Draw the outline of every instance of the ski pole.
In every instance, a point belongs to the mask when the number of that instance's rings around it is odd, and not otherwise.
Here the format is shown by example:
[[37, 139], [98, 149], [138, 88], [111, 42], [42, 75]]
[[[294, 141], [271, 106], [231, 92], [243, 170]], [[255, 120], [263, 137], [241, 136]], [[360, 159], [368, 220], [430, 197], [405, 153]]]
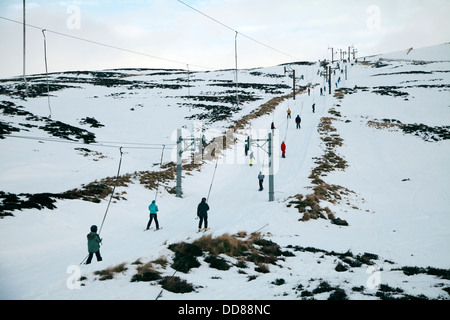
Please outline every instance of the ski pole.
[[90, 255], [88, 254], [80, 263], [80, 265], [82, 265], [88, 257]]

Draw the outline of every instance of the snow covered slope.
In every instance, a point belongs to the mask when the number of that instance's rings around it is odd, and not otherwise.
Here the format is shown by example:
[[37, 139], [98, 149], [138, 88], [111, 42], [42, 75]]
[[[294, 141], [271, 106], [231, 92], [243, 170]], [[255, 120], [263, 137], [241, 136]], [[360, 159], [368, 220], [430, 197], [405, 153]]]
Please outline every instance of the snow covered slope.
[[[311, 85], [310, 95], [304, 90], [290, 97], [292, 80], [285, 66], [239, 71], [239, 87], [236, 91], [234, 70], [189, 73], [185, 70], [129, 69], [50, 74], [51, 95], [48, 100], [45, 75], [30, 76], [31, 96], [23, 100], [18, 93], [24, 89], [20, 78], [1, 80], [1, 156], [0, 174], [3, 217], [0, 223], [0, 298], [5, 299], [154, 299], [162, 292], [160, 299], [327, 299], [334, 291], [350, 299], [376, 299], [385, 297], [449, 299], [450, 188], [449, 95], [450, 77], [449, 44], [426, 48], [420, 62], [407, 60], [396, 54], [359, 59], [358, 63], [333, 63], [332, 94], [320, 95], [320, 88], [326, 86], [319, 63], [289, 65], [304, 79], [297, 82], [297, 89]], [[200, 257], [201, 266], [176, 275], [194, 285], [195, 291], [182, 294], [163, 290], [159, 282], [130, 282], [139, 261], [144, 263], [164, 257], [170, 263], [157, 269], [163, 276], [170, 276], [176, 271], [169, 265], [175, 255], [168, 245], [180, 242], [191, 243], [205, 234], [197, 233], [196, 207], [208, 193], [210, 234], [214, 237], [229, 234], [260, 232], [263, 238], [271, 241], [292, 254], [266, 265], [269, 273], [261, 273], [252, 262], [247, 269], [238, 269], [236, 258], [220, 255], [234, 266], [225, 272], [212, 268]], [[240, 123], [244, 126], [231, 131], [226, 150], [218, 150], [219, 158], [204, 159], [199, 166], [189, 167], [190, 147], [184, 152], [182, 198], [175, 197], [173, 164], [176, 160], [176, 130], [183, 128], [186, 140], [201, 126], [208, 143]], [[120, 146], [123, 153], [120, 169], [120, 179], [101, 231], [103, 262], [79, 265], [86, 255], [86, 235], [93, 224], [102, 225], [120, 158]], [[256, 160], [252, 167], [243, 152], [246, 136], [262, 140], [267, 139], [271, 122], [275, 124], [274, 139], [275, 201], [269, 202], [267, 143], [260, 141], [251, 144]], [[159, 208], [158, 219], [164, 230], [143, 232], [148, 220], [148, 205], [155, 197]], [[101, 280], [93, 272], [122, 264], [127, 268], [110, 280]], [[276, 108], [260, 115], [257, 111], [271, 99]], [[258, 171], [265, 172], [264, 191], [258, 191]], [[352, 264], [349, 257], [370, 257], [363, 265]], [[281, 159], [280, 148], [282, 140], [287, 144], [287, 157]], [[157, 173], [166, 177], [155, 190]], [[294, 118], [301, 114], [301, 129], [296, 128]], [[287, 109], [292, 109], [292, 119], [287, 119]]]

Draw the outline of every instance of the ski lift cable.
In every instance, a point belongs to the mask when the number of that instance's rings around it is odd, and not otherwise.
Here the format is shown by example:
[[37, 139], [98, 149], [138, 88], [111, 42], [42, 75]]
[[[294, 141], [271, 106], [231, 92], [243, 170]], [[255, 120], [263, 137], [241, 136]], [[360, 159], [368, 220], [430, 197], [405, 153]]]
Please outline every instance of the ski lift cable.
[[286, 141], [288, 130], [289, 121], [287, 119], [286, 124], [286, 126], [284, 140], [282, 141]]
[[[160, 167], [159, 169], [161, 173], [161, 170], [163, 159], [165, 147], [165, 145], [163, 145], [162, 153], [161, 154]], [[159, 188], [160, 180], [159, 178], [157, 184], [156, 188], [155, 197], [154, 201], [155, 200], [156, 201]]]
[[[122, 149], [121, 146], [119, 150], [120, 152], [120, 159], [116, 178], [111, 195], [105, 212], [100, 228], [98, 233], [99, 237], [102, 229], [107, 215], [112, 199], [115, 192], [115, 189], [119, 178], [121, 165], [122, 161], [122, 157], [123, 153], [122, 154]], [[80, 265], [84, 263], [84, 261], [88, 258], [89, 254], [80, 262]]]
[[[176, 0], [180, 3], [188, 7], [206, 17], [221, 25], [230, 30], [236, 33], [237, 36], [238, 31], [227, 25], [208, 15], [191, 6], [180, 0]], [[261, 42], [249, 36], [242, 33], [238, 33], [242, 36], [248, 39], [277, 52], [295, 59], [298, 60], [302, 60], [297, 57], [295, 57], [287, 53]]]
[[117, 148], [121, 147], [124, 149], [138, 149], [155, 150], [159, 150], [163, 148], [162, 146], [174, 145], [176, 144], [156, 144], [142, 143], [122, 142], [119, 143], [123, 144], [134, 145], [138, 146], [122, 146], [116, 145], [120, 142], [98, 141], [97, 143], [88, 143], [77, 141], [70, 141], [48, 137], [23, 136], [9, 134], [3, 136], [13, 138], [33, 140], [40, 141], [53, 142], [70, 144], [79, 145], [86, 145], [98, 147], [102, 147]]
[[120, 175], [120, 171], [122, 162], [122, 155], [123, 157], [122, 147], [119, 148], [120, 153], [120, 157], [117, 174], [116, 178], [111, 195], [105, 212], [100, 228], [98, 233], [100, 236], [101, 231], [103, 226], [109, 209], [114, 193], [115, 193], [115, 189], [117, 185], [118, 180]]
[[[110, 48], [138, 55], [149, 57], [155, 59], [163, 60], [169, 62], [186, 65], [186, 63], [175, 60], [170, 59], [144, 53], [111, 45], [92, 40], [74, 36], [60, 32], [47, 29], [29, 24], [24, 24], [28, 27], [35, 28], [35, 29], [44, 30], [50, 33], [86, 42], [93, 44]], [[15, 20], [0, 16], [0, 20], [1, 19], [8, 21], [17, 23], [23, 25], [23, 22]], [[191, 64], [193, 66], [203, 69], [210, 70], [214, 70], [214, 68], [203, 66]]]
[[206, 201], [208, 204], [210, 194], [211, 192], [212, 187], [214, 180], [214, 179], [216, 172], [217, 167], [219, 158], [219, 156], [217, 156], [216, 162], [213, 174], [212, 181], [211, 181], [207, 197], [207, 201]]

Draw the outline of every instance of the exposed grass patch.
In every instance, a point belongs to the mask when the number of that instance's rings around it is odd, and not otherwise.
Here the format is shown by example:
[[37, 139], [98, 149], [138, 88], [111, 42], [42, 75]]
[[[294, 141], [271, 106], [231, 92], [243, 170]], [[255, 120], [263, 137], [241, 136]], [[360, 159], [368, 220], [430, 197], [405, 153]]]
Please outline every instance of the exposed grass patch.
[[289, 200], [288, 207], [294, 205], [303, 216], [298, 220], [305, 221], [319, 218], [328, 219], [334, 224], [344, 226], [348, 225], [347, 221], [340, 218], [336, 217], [329, 207], [323, 208], [320, 203], [322, 200], [330, 202], [334, 204], [343, 199], [344, 196], [349, 196], [353, 191], [338, 185], [332, 185], [327, 183], [322, 179], [329, 173], [338, 170], [345, 170], [348, 165], [346, 160], [336, 153], [336, 148], [343, 146], [343, 140], [336, 132], [336, 128], [332, 126], [332, 121], [338, 119], [331, 117], [323, 117], [318, 126], [318, 131], [325, 146], [325, 151], [322, 157], [313, 159], [316, 165], [309, 176], [314, 186], [312, 187], [313, 193], [306, 195], [298, 194], [289, 198], [294, 200]]
[[229, 265], [225, 259], [211, 255], [204, 258], [205, 262], [209, 263], [209, 267], [224, 271], [230, 269], [231, 266]]
[[100, 276], [99, 280], [101, 281], [113, 279], [115, 274], [124, 272], [128, 269], [124, 266], [127, 265], [124, 263], [122, 263], [118, 265], [117, 266], [108, 268], [100, 271], [95, 271], [94, 274]]
[[174, 263], [170, 266], [176, 270], [184, 273], [188, 273], [192, 268], [196, 268], [200, 266], [200, 262], [198, 261], [197, 257], [202, 256], [203, 253], [201, 248], [195, 244], [191, 244], [184, 242], [173, 244], [169, 245], [169, 249], [175, 252]]
[[217, 256], [220, 254], [225, 254], [229, 256], [234, 257], [242, 256], [243, 254], [251, 249], [251, 243], [241, 240], [234, 236], [228, 234], [224, 234], [213, 239], [211, 234], [207, 234], [198, 239], [194, 243], [203, 250], [208, 252], [212, 255]]
[[282, 251], [279, 245], [269, 240], [263, 239], [259, 233], [255, 233], [250, 235], [246, 240], [238, 239], [238, 236], [233, 236], [228, 234], [224, 234], [215, 238], [210, 235], [205, 235], [193, 242], [192, 244], [184, 242], [169, 245], [169, 249], [175, 252], [174, 261], [171, 267], [178, 271], [188, 273], [190, 269], [199, 267], [200, 263], [197, 258], [201, 256], [206, 252], [205, 262], [209, 263], [210, 267], [222, 270], [228, 270], [231, 266], [226, 260], [218, 256], [222, 254], [238, 259], [237, 267], [242, 268], [247, 268], [247, 262], [253, 262], [256, 266], [255, 270], [259, 272], [265, 273], [269, 272], [267, 264], [275, 264], [277, 260], [284, 256], [294, 256], [290, 251]]
[[[229, 128], [235, 131], [244, 129], [246, 125], [247, 125], [253, 120], [264, 115], [270, 114], [280, 103], [289, 98], [293, 96], [293, 93], [288, 94], [280, 97], [275, 97], [263, 104], [257, 109], [254, 110], [247, 115], [244, 116], [240, 119], [234, 122], [234, 124]], [[300, 94], [305, 91], [305, 87], [301, 87], [295, 94]]]
[[424, 274], [431, 275], [439, 277], [443, 279], [450, 280], [450, 269], [445, 269], [430, 267], [424, 268], [422, 267], [406, 266], [399, 269], [393, 269], [396, 270], [402, 270], [405, 275], [410, 276], [418, 274]]
[[450, 139], [450, 126], [437, 126], [433, 127], [422, 124], [404, 124], [398, 120], [394, 119], [387, 119], [375, 120], [377, 119], [367, 121], [367, 126], [372, 127], [378, 129], [383, 129], [393, 131], [401, 130], [406, 134], [411, 134], [421, 138], [425, 141], [429, 142], [433, 142]]
[[185, 280], [178, 277], [172, 276], [168, 276], [166, 277], [165, 277], [159, 282], [165, 290], [175, 293], [186, 293], [194, 291], [194, 289], [193, 285], [189, 283]]
[[153, 281], [161, 279], [160, 272], [154, 269], [152, 261], [137, 267], [137, 273], [132, 277], [131, 282], [137, 282], [142, 281], [146, 282]]

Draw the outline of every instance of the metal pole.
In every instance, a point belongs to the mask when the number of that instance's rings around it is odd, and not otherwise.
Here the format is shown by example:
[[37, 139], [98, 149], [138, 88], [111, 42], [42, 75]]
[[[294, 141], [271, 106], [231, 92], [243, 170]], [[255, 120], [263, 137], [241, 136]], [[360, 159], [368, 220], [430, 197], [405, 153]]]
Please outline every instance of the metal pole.
[[42, 32], [44, 39], [44, 56], [46, 75], [47, 88], [48, 106], [49, 110], [50, 114], [49, 113], [49, 118], [51, 118], [52, 113], [50, 103], [50, 99], [49, 82], [48, 75], [47, 56], [47, 49], [46, 42], [45, 29], [43, 29]]
[[28, 86], [27, 81], [25, 76], [26, 72], [26, 27], [26, 0], [23, 0], [23, 77], [25, 85], [25, 96], [28, 96]]
[[274, 171], [273, 152], [273, 143], [272, 139], [273, 135], [273, 130], [272, 133], [268, 133], [268, 144], [269, 164], [269, 202], [274, 201]]
[[239, 103], [239, 97], [238, 76], [238, 65], [237, 58], [238, 60], [237, 49], [237, 39], [238, 33], [236, 30], [235, 37], [235, 75], [236, 93], [236, 104], [238, 107]]
[[328, 77], [329, 75], [329, 93], [331, 96], [331, 66], [329, 66]]
[[295, 70], [293, 70], [293, 100], [295, 100]]
[[177, 178], [176, 193], [176, 197], [177, 197], [181, 198], [181, 178], [182, 160], [182, 146], [181, 144], [183, 140], [182, 138], [181, 129], [177, 129]]
[[188, 91], [189, 111], [191, 111], [191, 107], [192, 105], [190, 97], [190, 77], [189, 64], [187, 64], [187, 75], [188, 87]]

